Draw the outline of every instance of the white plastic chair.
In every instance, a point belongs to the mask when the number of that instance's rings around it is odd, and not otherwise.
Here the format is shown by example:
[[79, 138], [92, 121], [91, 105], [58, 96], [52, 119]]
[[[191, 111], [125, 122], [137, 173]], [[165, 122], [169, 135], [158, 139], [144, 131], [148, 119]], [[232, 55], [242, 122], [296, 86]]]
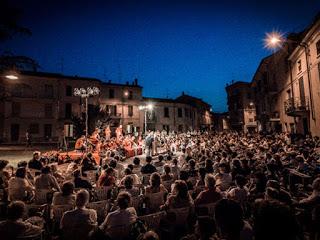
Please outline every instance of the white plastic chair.
[[209, 216], [213, 216], [214, 214], [215, 207], [216, 203], [211, 203], [207, 204], [202, 204], [197, 206], [197, 208], [206, 208], [207, 210], [207, 212]]
[[190, 207], [186, 207], [184, 208], [180, 208], [170, 209], [168, 212], [174, 213], [176, 217], [175, 224], [176, 225], [182, 225], [186, 224], [188, 218], [190, 213]]
[[142, 177], [141, 181], [143, 185], [148, 185], [149, 183], [149, 179], [150, 181], [151, 174], [142, 174]]
[[108, 201], [106, 200], [103, 201], [91, 202], [88, 203], [86, 207], [90, 209], [92, 209], [96, 210], [98, 219], [102, 220], [106, 217], [107, 211], [107, 207]]
[[156, 193], [149, 193], [144, 196], [149, 199], [149, 209], [152, 211], [158, 211], [160, 206], [164, 204], [164, 192], [160, 192]]
[[107, 200], [108, 198], [108, 194], [112, 189], [112, 187], [110, 186], [106, 187], [100, 187], [94, 188], [94, 192], [96, 193], [97, 199], [99, 201]]
[[118, 226], [113, 226], [107, 229], [107, 233], [112, 239], [123, 240], [121, 239], [126, 239], [128, 237], [130, 230], [130, 225], [120, 225]]
[[47, 198], [48, 194], [52, 192], [51, 190], [37, 189], [35, 192], [35, 196], [34, 200], [35, 204], [41, 205], [42, 204], [46, 204], [47, 202]]
[[143, 221], [144, 221], [148, 228], [149, 229], [158, 230], [159, 228], [161, 219], [167, 214], [163, 211], [160, 211], [162, 212], [159, 212], [147, 215], [141, 216], [138, 218]]
[[60, 221], [64, 213], [68, 211], [73, 209], [74, 207], [71, 205], [53, 205], [52, 208], [53, 215], [53, 219], [55, 223], [60, 224]]

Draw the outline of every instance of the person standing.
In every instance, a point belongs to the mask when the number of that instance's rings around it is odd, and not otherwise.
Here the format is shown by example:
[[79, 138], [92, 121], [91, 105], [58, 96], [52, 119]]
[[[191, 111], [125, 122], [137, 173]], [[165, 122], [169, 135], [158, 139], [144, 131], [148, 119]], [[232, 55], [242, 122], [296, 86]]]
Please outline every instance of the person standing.
[[31, 135], [28, 130], [27, 130], [25, 134], [26, 142], [26, 146], [27, 148], [32, 146], [31, 142], [32, 143]]
[[154, 139], [152, 133], [149, 133], [146, 138], [145, 140], [145, 144], [146, 156], [152, 156], [152, 151], [153, 143]]

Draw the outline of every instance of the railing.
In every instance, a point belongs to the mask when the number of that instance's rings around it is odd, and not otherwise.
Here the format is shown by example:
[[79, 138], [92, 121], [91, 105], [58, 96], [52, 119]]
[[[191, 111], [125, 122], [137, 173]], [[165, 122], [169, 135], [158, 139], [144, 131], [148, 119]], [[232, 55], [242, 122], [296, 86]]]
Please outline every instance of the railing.
[[284, 103], [285, 113], [288, 115], [295, 116], [303, 114], [309, 111], [309, 102], [308, 98], [301, 98], [295, 97], [297, 98], [291, 98], [287, 99]]

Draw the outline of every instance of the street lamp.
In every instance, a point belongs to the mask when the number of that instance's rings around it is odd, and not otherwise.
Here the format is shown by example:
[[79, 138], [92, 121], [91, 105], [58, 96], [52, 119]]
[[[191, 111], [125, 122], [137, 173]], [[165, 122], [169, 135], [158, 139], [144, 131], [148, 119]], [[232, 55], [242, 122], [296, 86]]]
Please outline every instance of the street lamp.
[[280, 48], [284, 41], [284, 39], [283, 34], [279, 32], [274, 31], [270, 33], [266, 33], [266, 35], [264, 39], [264, 44], [265, 48], [270, 49], [275, 49]]
[[147, 132], [147, 112], [150, 111], [150, 112], [152, 111], [154, 107], [153, 104], [150, 103], [146, 105], [141, 105], [139, 106], [139, 110], [144, 111], [144, 129], [146, 135]]
[[99, 95], [100, 91], [98, 87], [89, 87], [85, 88], [74, 88], [74, 96], [77, 96], [85, 99], [85, 106], [86, 112], [85, 117], [86, 115], [85, 124], [85, 131], [86, 147], [86, 151], [87, 153], [88, 145], [88, 98], [94, 96]]

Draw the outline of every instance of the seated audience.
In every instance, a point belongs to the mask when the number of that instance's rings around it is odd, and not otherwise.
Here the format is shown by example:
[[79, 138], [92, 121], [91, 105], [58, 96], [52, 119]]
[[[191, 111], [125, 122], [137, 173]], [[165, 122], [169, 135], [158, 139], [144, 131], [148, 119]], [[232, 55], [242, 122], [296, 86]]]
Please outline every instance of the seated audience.
[[42, 167], [41, 174], [35, 178], [35, 186], [36, 190], [42, 190], [57, 191], [61, 191], [60, 187], [55, 177], [51, 174], [51, 170], [49, 166]]
[[76, 196], [74, 193], [74, 184], [71, 182], [64, 182], [62, 188], [62, 192], [55, 192], [53, 195], [53, 199], [52, 204], [55, 205], [75, 205], [75, 200]]
[[146, 163], [145, 165], [141, 167], [141, 173], [144, 174], [151, 174], [157, 171], [156, 167], [153, 165], [152, 165], [151, 161], [152, 163], [152, 158], [151, 156], [147, 156], [146, 159]]
[[15, 176], [10, 178], [8, 182], [8, 196], [10, 201], [20, 200], [23, 201], [29, 201], [33, 198], [34, 194], [34, 188], [26, 178], [26, 172], [27, 172], [26, 168], [22, 167], [21, 167], [16, 170], [16, 172]]
[[34, 237], [42, 233], [42, 228], [33, 224], [28, 221], [24, 221], [23, 218], [26, 211], [26, 208], [24, 202], [20, 201], [12, 201], [9, 205], [7, 209], [7, 219], [3, 221], [0, 222], [0, 235], [2, 240], [11, 240], [21, 238], [25, 238], [34, 236]]
[[195, 205], [200, 205], [205, 204], [214, 203], [221, 199], [222, 199], [222, 194], [216, 191], [215, 180], [214, 176], [211, 174], [207, 174], [205, 178], [205, 185], [206, 189], [204, 191], [200, 192], [196, 199], [195, 200]]
[[62, 231], [63, 239], [76, 239], [78, 240], [87, 239], [90, 232], [92, 230], [97, 226], [97, 214], [95, 210], [91, 209], [87, 209], [86, 206], [89, 201], [89, 194], [87, 190], [80, 190], [76, 195], [76, 207], [74, 210], [68, 211], [64, 213], [61, 220], [60, 227]]

